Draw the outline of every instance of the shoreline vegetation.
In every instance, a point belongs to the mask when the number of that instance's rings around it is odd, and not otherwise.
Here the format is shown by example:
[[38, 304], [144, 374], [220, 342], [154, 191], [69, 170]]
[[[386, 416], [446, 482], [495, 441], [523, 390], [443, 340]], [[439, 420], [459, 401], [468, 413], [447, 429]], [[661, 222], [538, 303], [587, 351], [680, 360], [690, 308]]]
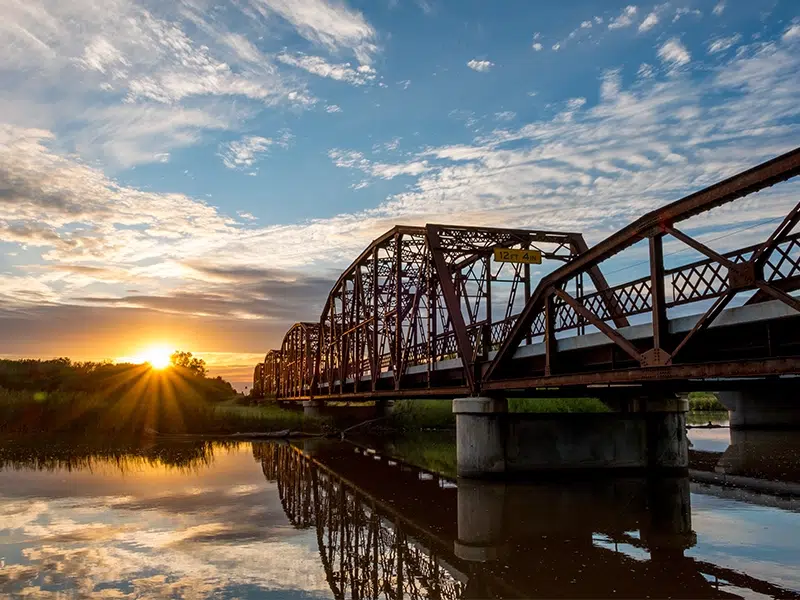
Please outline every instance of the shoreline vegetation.
[[[296, 432], [302, 434], [335, 434], [340, 431], [329, 416], [307, 417], [299, 408], [283, 408], [275, 400], [253, 398], [239, 394], [224, 379], [207, 377], [204, 361], [192, 357], [190, 353], [175, 352], [170, 368], [158, 370], [147, 364], [78, 363], [65, 358], [46, 361], [34, 360], [0, 360], [0, 435], [54, 434], [119, 436], [125, 438], [138, 438], [153, 435], [189, 434], [214, 436], [248, 433]], [[392, 414], [366, 427], [370, 429], [404, 433], [428, 430], [446, 430], [454, 428], [455, 420], [449, 400], [396, 400]], [[509, 399], [509, 409], [513, 412], [542, 413], [584, 413], [607, 412], [608, 408], [596, 398], [552, 398], [518, 399]], [[716, 396], [710, 393], [692, 393], [689, 398], [691, 411], [725, 411]]]

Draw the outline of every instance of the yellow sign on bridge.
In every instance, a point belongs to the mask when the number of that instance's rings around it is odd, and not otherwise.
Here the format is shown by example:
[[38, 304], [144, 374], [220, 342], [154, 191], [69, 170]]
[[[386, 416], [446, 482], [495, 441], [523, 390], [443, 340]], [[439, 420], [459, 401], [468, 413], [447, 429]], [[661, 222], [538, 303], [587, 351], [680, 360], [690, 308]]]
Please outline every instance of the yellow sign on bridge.
[[538, 250], [515, 249], [503, 248], [494, 248], [494, 260], [497, 262], [509, 262], [535, 264], [542, 264], [542, 253]]

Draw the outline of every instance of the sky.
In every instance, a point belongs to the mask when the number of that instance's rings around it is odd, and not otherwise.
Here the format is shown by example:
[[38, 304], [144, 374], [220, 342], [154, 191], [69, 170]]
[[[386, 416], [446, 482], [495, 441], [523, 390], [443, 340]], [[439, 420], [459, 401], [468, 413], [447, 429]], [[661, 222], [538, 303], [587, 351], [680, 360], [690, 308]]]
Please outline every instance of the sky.
[[[800, 5], [792, 1], [562, 2], [449, 0], [264, 0], [151, 2], [128, 0], [5, 0], [0, 7], [0, 262], [0, 356], [69, 357], [80, 360], [131, 357], [154, 343], [189, 350], [205, 358], [215, 372], [245, 382], [254, 366], [296, 320], [315, 320], [336, 277], [372, 240], [396, 224], [452, 223], [579, 231], [593, 244], [643, 213], [800, 145]], [[716, 238], [724, 227], [744, 232], [727, 238], [739, 246], [796, 203], [800, 186], [789, 184], [704, 217], [699, 234]]]

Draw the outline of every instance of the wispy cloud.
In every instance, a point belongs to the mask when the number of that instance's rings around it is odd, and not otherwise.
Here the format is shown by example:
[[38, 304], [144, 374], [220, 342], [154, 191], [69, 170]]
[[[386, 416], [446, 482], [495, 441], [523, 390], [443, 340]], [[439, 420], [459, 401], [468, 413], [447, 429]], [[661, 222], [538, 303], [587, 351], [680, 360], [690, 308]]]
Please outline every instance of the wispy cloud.
[[608, 25], [608, 29], [616, 29], [628, 27], [632, 25], [638, 11], [637, 6], [633, 5], [627, 5], [618, 16], [610, 21]]
[[654, 11], [647, 15], [645, 19], [641, 22], [638, 28], [638, 32], [645, 32], [651, 29], [658, 24], [659, 20], [658, 14]]
[[331, 64], [320, 56], [296, 55], [282, 53], [278, 55], [278, 60], [282, 63], [296, 67], [318, 76], [346, 82], [355, 85], [363, 85], [376, 79], [376, 70], [367, 64], [355, 66], [348, 63]]
[[673, 17], [673, 23], [678, 21], [684, 16], [688, 15], [692, 15], [696, 17], [702, 17], [702, 12], [697, 9], [693, 9], [686, 7], [681, 7], [677, 8]]
[[658, 57], [666, 64], [673, 68], [683, 66], [689, 63], [691, 59], [690, 53], [678, 38], [672, 38], [658, 48]]
[[361, 63], [369, 64], [377, 48], [375, 41], [377, 36], [375, 29], [367, 21], [361, 13], [350, 8], [340, 1], [313, 0], [250, 0], [250, 4], [259, 12], [266, 15], [273, 13], [278, 15], [293, 25], [299, 34], [309, 40], [333, 51], [350, 50]]
[[720, 0], [714, 7], [712, 11], [714, 15], [720, 16], [725, 10], [726, 4], [725, 0]]
[[481, 60], [473, 59], [467, 62], [467, 66], [472, 69], [478, 72], [488, 72], [495, 64], [488, 60]]
[[341, 113], [342, 111], [341, 107], [337, 105], [333, 104], [332, 105], [328, 105], [325, 107], [325, 111], [330, 114], [337, 113]]
[[722, 52], [730, 48], [739, 42], [742, 36], [738, 33], [731, 36], [725, 37], [719, 37], [708, 43], [708, 53], [711, 54]]
[[262, 156], [266, 154], [273, 145], [287, 147], [293, 137], [290, 132], [284, 131], [278, 139], [267, 138], [259, 136], [246, 136], [239, 140], [229, 142], [221, 146], [219, 155], [222, 159], [223, 163], [227, 168], [237, 170], [246, 170], [251, 168]]
[[543, 48], [542, 44], [538, 42], [534, 42], [532, 45], [532, 49], [537, 52], [541, 51]]

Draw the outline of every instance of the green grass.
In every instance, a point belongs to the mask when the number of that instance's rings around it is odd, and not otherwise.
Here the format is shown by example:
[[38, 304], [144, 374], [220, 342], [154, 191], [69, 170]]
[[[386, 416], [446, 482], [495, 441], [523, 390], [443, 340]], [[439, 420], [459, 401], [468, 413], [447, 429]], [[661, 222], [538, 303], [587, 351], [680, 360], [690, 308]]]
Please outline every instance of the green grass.
[[598, 399], [594, 398], [579, 397], [577, 398], [515, 398], [509, 399], [509, 411], [517, 413], [597, 413], [610, 412], [610, 409]]
[[236, 405], [237, 396], [223, 403], [209, 402], [189, 392], [161, 393], [157, 390], [119, 396], [82, 392], [49, 392], [11, 391], [0, 388], [0, 434], [28, 434], [51, 433], [101, 436], [140, 436], [155, 432], [165, 434], [222, 434], [277, 431], [288, 429], [295, 431], [318, 432], [326, 430], [329, 422], [323, 418], [304, 417], [301, 413], [281, 409], [273, 404], [254, 407]]
[[710, 392], [693, 392], [689, 394], [689, 407], [691, 411], [713, 411], [717, 412], [722, 411], [727, 411], [727, 409], [724, 405], [720, 403], [716, 395]]
[[[455, 427], [455, 417], [452, 412], [452, 402], [448, 400], [421, 400], [399, 400], [395, 402], [393, 415], [390, 420], [390, 426], [405, 431], [437, 429], [446, 429]], [[609, 408], [599, 400], [594, 398], [511, 398], [509, 402], [509, 411], [517, 413], [588, 413], [609, 412]]]
[[326, 417], [314, 417], [304, 416], [303, 412], [287, 410], [269, 402], [258, 406], [242, 406], [235, 404], [227, 403], [214, 406], [214, 417], [229, 427], [235, 423], [242, 427], [241, 431], [275, 431], [288, 429], [294, 431], [318, 432], [330, 428], [330, 419]]

